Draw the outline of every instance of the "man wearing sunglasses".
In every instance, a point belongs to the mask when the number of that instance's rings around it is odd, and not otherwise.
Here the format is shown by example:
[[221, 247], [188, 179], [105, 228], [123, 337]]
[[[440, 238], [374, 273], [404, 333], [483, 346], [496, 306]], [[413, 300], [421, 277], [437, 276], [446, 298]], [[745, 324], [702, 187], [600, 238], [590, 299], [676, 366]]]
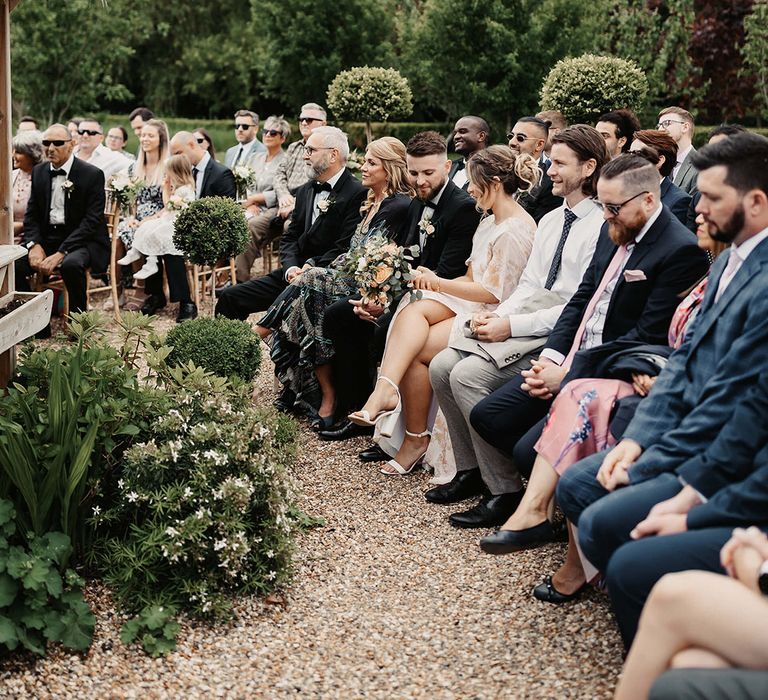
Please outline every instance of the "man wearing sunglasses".
[[551, 123], [536, 117], [526, 116], [518, 119], [512, 131], [507, 134], [508, 144], [514, 152], [528, 154], [538, 161], [541, 172], [541, 180], [538, 186], [529, 193], [524, 193], [519, 202], [533, 218], [538, 223], [544, 215], [561, 206], [564, 198], [552, 194], [553, 184], [547, 172], [551, 161], [544, 156], [544, 150], [548, 141]]
[[248, 165], [251, 158], [260, 152], [266, 151], [266, 147], [257, 137], [259, 122], [258, 114], [248, 110], [240, 110], [235, 113], [234, 127], [237, 144], [226, 151], [224, 163], [227, 167], [232, 168], [242, 165]]
[[78, 125], [79, 145], [76, 153], [76, 157], [103, 170], [106, 182], [113, 175], [120, 171], [127, 169], [130, 164], [130, 160], [117, 151], [112, 150], [103, 145], [104, 134], [100, 124], [96, 119], [86, 118]]
[[673, 184], [679, 187], [692, 196], [698, 191], [696, 185], [698, 173], [692, 161], [692, 157], [697, 151], [692, 145], [695, 125], [693, 117], [690, 112], [677, 106], [673, 106], [661, 110], [658, 117], [657, 129], [667, 132], [678, 145], [677, 161], [672, 173]]
[[99, 274], [105, 272], [109, 259], [110, 247], [104, 215], [105, 199], [105, 176], [100, 169], [73, 156], [74, 145], [66, 126], [54, 123], [43, 134], [43, 144], [48, 161], [35, 166], [32, 172], [31, 192], [24, 221], [24, 237], [22, 243], [29, 251], [28, 256], [16, 262], [16, 285], [20, 291], [30, 291], [28, 276], [34, 271], [50, 276], [55, 271], [60, 272], [69, 296], [70, 310], [83, 311], [87, 309], [86, 286], [86, 270]]

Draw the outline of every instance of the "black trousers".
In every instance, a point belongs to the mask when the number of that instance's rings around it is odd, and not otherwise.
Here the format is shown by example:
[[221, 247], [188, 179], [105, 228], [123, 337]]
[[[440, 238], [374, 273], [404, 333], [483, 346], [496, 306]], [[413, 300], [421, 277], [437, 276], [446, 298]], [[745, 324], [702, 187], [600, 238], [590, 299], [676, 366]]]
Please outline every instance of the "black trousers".
[[215, 314], [231, 319], [244, 320], [252, 313], [268, 309], [278, 296], [287, 286], [283, 268], [279, 268], [259, 278], [239, 283], [223, 290], [216, 305]]
[[339, 300], [331, 305], [325, 310], [323, 318], [323, 334], [334, 343], [334, 355], [332, 363], [333, 381], [337, 396], [337, 414], [341, 415], [359, 409], [371, 393], [377, 364], [383, 354], [387, 331], [392, 315], [386, 314], [380, 318], [377, 324], [362, 320], [354, 312], [354, 307], [349, 303], [349, 299], [360, 299], [358, 295]]
[[145, 290], [146, 294], [164, 296], [163, 285], [163, 267], [167, 276], [171, 302], [189, 303], [191, 299], [188, 279], [186, 273], [185, 261], [182, 256], [167, 255], [158, 257], [159, 272], [145, 280]]
[[717, 669], [705, 669], [685, 668], [667, 671], [659, 677], [653, 685], [648, 696], [648, 700], [762, 700], [768, 696], [768, 671], [731, 668]]
[[[83, 247], [69, 252], [60, 264], [59, 270], [69, 297], [70, 312], [78, 312], [87, 310], [86, 277], [86, 271], [90, 264], [90, 254], [87, 248]], [[16, 290], [21, 291], [31, 291], [29, 279], [33, 272], [29, 264], [28, 256], [25, 256], [15, 262], [16, 282]], [[47, 242], [42, 244], [47, 256], [51, 255], [58, 250], [60, 242]]]
[[535, 457], [533, 447], [543, 428], [552, 400], [544, 400], [532, 397], [520, 387], [526, 380], [521, 376], [517, 376], [499, 388], [475, 406], [470, 415], [471, 425], [486, 442], [512, 456], [519, 473], [529, 478]]

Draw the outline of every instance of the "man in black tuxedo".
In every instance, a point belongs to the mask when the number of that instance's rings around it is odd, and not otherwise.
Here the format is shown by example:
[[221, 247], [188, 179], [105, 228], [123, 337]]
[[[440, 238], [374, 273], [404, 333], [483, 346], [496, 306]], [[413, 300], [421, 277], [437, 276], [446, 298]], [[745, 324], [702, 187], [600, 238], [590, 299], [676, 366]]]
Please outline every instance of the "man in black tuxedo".
[[301, 275], [306, 268], [326, 266], [342, 253], [348, 250], [350, 240], [361, 217], [360, 210], [366, 191], [345, 166], [349, 152], [347, 138], [338, 128], [325, 126], [313, 130], [304, 146], [305, 159], [312, 169], [314, 178], [299, 188], [296, 194], [296, 205], [289, 227], [281, 239], [279, 268], [260, 278], [243, 282], [223, 290], [216, 307], [216, 314], [230, 318], [245, 320], [251, 313], [266, 310], [289, 283]]
[[[420, 265], [435, 271], [439, 277], [454, 278], [465, 274], [467, 259], [471, 253], [472, 239], [480, 218], [474, 199], [448, 179], [450, 166], [445, 139], [435, 132], [422, 132], [411, 138], [406, 147], [407, 165], [411, 182], [417, 194], [408, 209], [405, 226], [397, 243], [407, 246], [420, 245], [420, 253], [412, 263], [414, 268]], [[358, 295], [334, 303], [325, 311], [323, 324], [325, 335], [333, 341], [335, 354], [333, 362], [334, 380], [338, 403], [337, 413], [343, 415], [361, 406], [371, 391], [373, 370], [382, 353], [387, 330], [392, 314], [379, 306], [362, 304]], [[366, 432], [345, 419], [329, 430], [320, 432], [320, 437], [326, 439], [345, 439]], [[374, 448], [371, 459], [376, 458], [378, 448]]]
[[104, 215], [105, 201], [105, 180], [102, 170], [73, 157], [73, 143], [66, 127], [55, 123], [43, 133], [43, 143], [49, 162], [39, 164], [32, 171], [31, 192], [25, 216], [23, 244], [30, 250], [28, 256], [16, 262], [17, 290], [30, 291], [28, 277], [34, 270], [48, 276], [58, 269], [64, 282], [72, 311], [84, 311], [87, 307], [86, 284], [86, 268], [97, 274], [105, 270], [109, 261], [110, 247]]
[[524, 193], [519, 202], [533, 218], [537, 224], [544, 215], [562, 205], [563, 199], [552, 194], [553, 184], [547, 172], [550, 166], [550, 161], [544, 154], [544, 150], [547, 145], [551, 126], [550, 122], [534, 117], [526, 116], [518, 119], [512, 131], [507, 134], [508, 144], [516, 153], [527, 153], [538, 161], [541, 172], [541, 182], [529, 193]]
[[[186, 155], [192, 164], [197, 199], [208, 196], [222, 196], [235, 198], [236, 192], [234, 177], [230, 170], [211, 158], [209, 153], [199, 145], [191, 132], [181, 131], [174, 135], [169, 144], [172, 155]], [[184, 257], [177, 255], [163, 255], [158, 260], [159, 271], [145, 280], [145, 290], [148, 296], [141, 310], [144, 314], [153, 314], [167, 304], [163, 288], [163, 265], [165, 268], [172, 302], [180, 302], [176, 322], [192, 319], [197, 316], [197, 308], [191, 299], [188, 279], [186, 273]]]
[[487, 147], [490, 134], [490, 128], [487, 122], [480, 117], [468, 115], [461, 118], [455, 124], [452, 136], [455, 152], [463, 157], [452, 161], [448, 177], [454, 184], [466, 191], [469, 183], [466, 171], [466, 162], [472, 154]]
[[484, 440], [515, 458], [515, 473], [498, 473], [492, 464], [484, 467], [483, 478], [492, 495], [470, 510], [450, 516], [451, 523], [458, 527], [484, 527], [502, 524], [515, 511], [522, 495], [519, 473], [528, 474], [535, 458], [532, 447], [541, 432], [554, 396], [569, 379], [596, 376], [597, 365], [615, 351], [634, 344], [667, 344], [669, 322], [684, 293], [706, 274], [708, 263], [694, 236], [660, 202], [659, 172], [642, 155], [630, 153], [617, 157], [602, 168], [597, 191], [606, 219], [593, 258], [576, 293], [562, 312], [538, 360], [528, 369], [476, 405], [470, 415], [471, 424]]

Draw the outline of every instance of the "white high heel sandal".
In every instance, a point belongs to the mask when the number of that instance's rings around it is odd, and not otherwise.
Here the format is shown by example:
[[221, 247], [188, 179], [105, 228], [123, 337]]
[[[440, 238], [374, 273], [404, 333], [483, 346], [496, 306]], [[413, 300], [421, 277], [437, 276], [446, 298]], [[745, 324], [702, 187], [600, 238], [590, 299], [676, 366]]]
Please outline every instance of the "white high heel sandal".
[[385, 376], [380, 375], [376, 381], [384, 380], [393, 387], [397, 395], [397, 404], [394, 409], [382, 411], [372, 418], [367, 410], [361, 410], [348, 415], [348, 419], [354, 424], [367, 427], [374, 427], [380, 424], [379, 432], [382, 437], [391, 437], [402, 409], [402, 401], [398, 386], [391, 380]]
[[[381, 473], [389, 476], [405, 476], [411, 474], [417, 466], [421, 464], [428, 450], [425, 450], [407, 469], [394, 459], [390, 460], [385, 464], [395, 471], [389, 471], [382, 467], [380, 470]], [[405, 434], [408, 436], [420, 438], [432, 435], [428, 429], [420, 433], [415, 433], [405, 430]]]

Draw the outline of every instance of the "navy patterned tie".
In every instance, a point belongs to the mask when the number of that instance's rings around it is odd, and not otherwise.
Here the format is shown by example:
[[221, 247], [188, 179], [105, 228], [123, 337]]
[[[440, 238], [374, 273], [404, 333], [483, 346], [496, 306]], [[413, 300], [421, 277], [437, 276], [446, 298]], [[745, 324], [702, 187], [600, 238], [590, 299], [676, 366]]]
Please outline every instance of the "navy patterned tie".
[[572, 225], [578, 217], [569, 209], [565, 207], [564, 218], [564, 223], [560, 239], [552, 261], [551, 267], [544, 287], [550, 291], [554, 284], [561, 268], [563, 250]]

